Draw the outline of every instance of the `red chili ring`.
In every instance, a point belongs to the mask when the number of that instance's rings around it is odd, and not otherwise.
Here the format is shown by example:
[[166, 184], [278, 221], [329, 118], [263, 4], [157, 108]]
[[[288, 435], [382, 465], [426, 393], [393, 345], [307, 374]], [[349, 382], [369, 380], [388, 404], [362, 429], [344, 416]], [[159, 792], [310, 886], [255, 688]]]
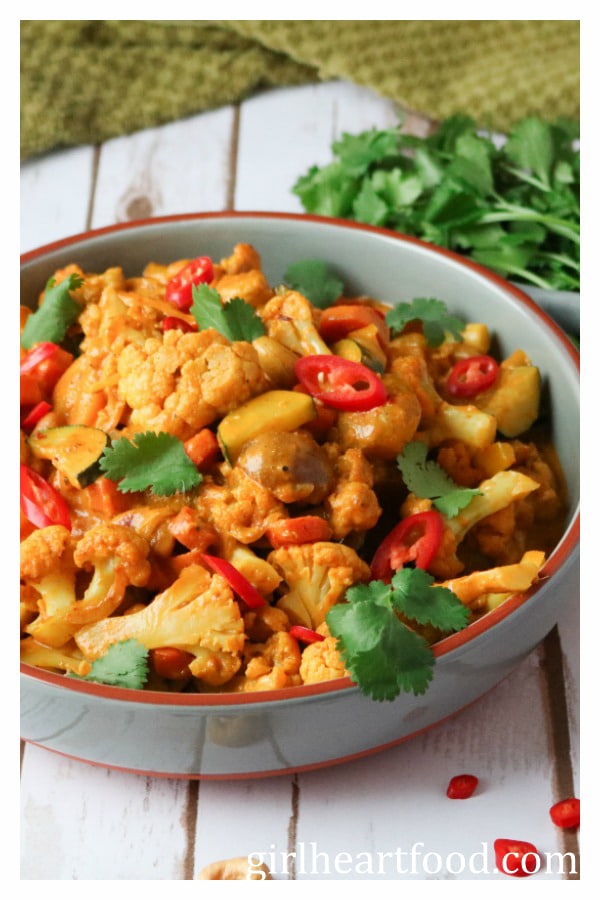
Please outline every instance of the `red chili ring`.
[[498, 363], [490, 356], [486, 355], [468, 357], [457, 362], [450, 372], [446, 384], [446, 388], [449, 394], [454, 397], [473, 397], [493, 386], [497, 379], [499, 371]]
[[364, 365], [335, 356], [323, 355], [310, 355], [297, 360], [294, 369], [296, 376], [302, 385], [314, 398], [335, 409], [346, 411], [366, 411], [382, 405], [387, 401], [387, 392], [381, 379], [371, 370]]
[[[375, 552], [371, 565], [372, 579], [389, 583], [394, 572], [409, 562], [414, 562], [416, 567], [426, 570], [434, 559], [440, 547], [444, 530], [444, 524], [441, 514], [435, 510], [428, 510], [408, 517], [400, 522], [384, 539]], [[414, 531], [423, 531], [414, 539]], [[408, 537], [410, 542], [405, 542]]]

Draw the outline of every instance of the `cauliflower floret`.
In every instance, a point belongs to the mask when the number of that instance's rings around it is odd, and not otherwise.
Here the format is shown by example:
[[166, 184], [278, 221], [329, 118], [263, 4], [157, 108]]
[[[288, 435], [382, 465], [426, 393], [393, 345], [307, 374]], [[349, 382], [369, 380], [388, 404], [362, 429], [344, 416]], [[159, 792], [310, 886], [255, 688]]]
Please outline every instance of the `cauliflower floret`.
[[336, 445], [329, 444], [324, 447], [334, 466], [336, 480], [334, 488], [324, 502], [324, 508], [335, 539], [340, 540], [352, 532], [364, 532], [375, 526], [382, 512], [373, 488], [373, 473], [371, 465], [359, 449], [350, 449], [341, 455]]
[[39, 615], [31, 622], [24, 629], [43, 643], [55, 647], [61, 647], [72, 635], [74, 629], [64, 622], [64, 614], [75, 604], [75, 577], [76, 569], [73, 558], [73, 540], [68, 529], [60, 525], [56, 525], [36, 530], [21, 543], [20, 550], [21, 559], [20, 568], [20, 577], [29, 592], [33, 590], [38, 597], [37, 604]]
[[277, 295], [267, 303], [261, 312], [262, 318], [267, 328], [268, 336], [294, 352], [302, 356], [317, 354], [331, 355], [331, 351], [321, 338], [317, 330], [316, 311], [307, 299], [295, 291], [288, 291]]
[[487, 605], [489, 594], [497, 594], [521, 592], [528, 590], [537, 579], [540, 570], [545, 560], [545, 553], [538, 551], [529, 551], [523, 555], [518, 563], [475, 572], [462, 577], [444, 582], [442, 586], [449, 588], [458, 596], [462, 603], [472, 609], [479, 609]]
[[211, 576], [202, 566], [193, 564], [186, 567], [172, 585], [154, 598], [148, 606], [136, 613], [113, 617], [81, 629], [75, 635], [75, 641], [86, 657], [93, 660], [103, 655], [112, 643], [134, 638], [150, 649], [161, 647], [176, 647], [193, 654], [196, 658], [189, 666], [192, 675], [212, 685], [220, 685], [229, 680], [240, 667], [245, 639], [243, 619], [230, 587], [222, 576], [215, 574]]
[[239, 243], [234, 246], [232, 255], [222, 259], [216, 268], [217, 272], [221, 269], [226, 273], [232, 275], [261, 269], [261, 260], [258, 251], [251, 245], [243, 243]]
[[358, 582], [367, 582], [370, 577], [370, 567], [359, 558], [355, 551], [345, 545], [326, 542], [317, 542], [310, 544], [282, 547], [270, 553], [267, 560], [281, 575], [287, 586], [287, 592], [276, 604], [278, 608], [284, 610], [293, 624], [299, 624], [314, 629], [322, 624], [329, 609], [343, 597], [347, 588]]
[[302, 653], [302, 658], [300, 668], [300, 675], [304, 684], [311, 684], [343, 677], [348, 674], [337, 650], [337, 640], [330, 634], [327, 624], [323, 623], [316, 631], [324, 636], [324, 640], [315, 642], [306, 646]]
[[42, 668], [64, 672], [69, 672], [81, 676], [87, 675], [91, 668], [90, 662], [84, 659], [77, 647], [71, 642], [58, 649], [45, 646], [35, 641], [33, 637], [28, 637], [20, 641], [20, 654], [21, 662]]
[[222, 537], [228, 536], [244, 544], [254, 543], [264, 535], [270, 524], [278, 519], [287, 517], [285, 507], [271, 492], [248, 476], [241, 468], [224, 465], [221, 470], [225, 477], [225, 484], [219, 485], [209, 478], [205, 478], [199, 490], [196, 502], [196, 507], [202, 518], [211, 523]]
[[262, 644], [248, 644], [245, 653], [245, 660], [246, 664], [243, 681], [236, 685], [237, 690], [251, 691], [269, 689], [275, 681], [279, 687], [290, 686], [299, 682], [298, 676], [301, 659], [301, 655], [298, 642], [285, 631], [278, 631], [273, 634]]
[[[150, 574], [150, 566], [146, 558], [149, 549], [146, 541], [129, 528], [110, 524], [102, 524], [92, 528], [76, 545], [68, 530], [62, 526], [50, 526], [35, 532], [21, 544], [21, 577], [27, 586], [34, 588], [40, 595], [38, 606], [40, 615], [25, 628], [37, 641], [52, 647], [62, 647], [74, 634], [81, 625], [96, 621], [111, 614], [122, 602], [127, 585], [143, 586]], [[81, 569], [94, 571], [91, 580], [81, 599], [76, 595], [76, 574]]]
[[264, 390], [268, 382], [258, 362], [258, 356], [252, 345], [246, 342], [228, 343], [227, 339], [212, 329], [189, 333], [173, 329], [166, 331], [163, 339], [148, 339], [142, 348], [132, 344], [124, 348], [118, 359], [119, 394], [132, 410], [127, 425], [130, 432], [149, 430], [157, 432], [166, 431], [185, 440], [210, 423]]
[[245, 611], [243, 618], [247, 637], [251, 641], [264, 643], [270, 637], [277, 632], [288, 632], [290, 625], [288, 617], [284, 611], [273, 606], [268, 605]]
[[220, 296], [223, 303], [227, 303], [234, 298], [241, 298], [257, 310], [273, 297], [273, 291], [262, 271], [256, 269], [234, 274], [225, 274], [213, 283]]
[[93, 572], [92, 579], [82, 599], [66, 614], [69, 621], [80, 625], [98, 621], [99, 617], [110, 616], [121, 603], [128, 585], [141, 587], [145, 585], [150, 575], [151, 568], [147, 558], [150, 549], [148, 542], [131, 528], [123, 525], [103, 523], [89, 530], [78, 543], [74, 555], [75, 564], [84, 570]]

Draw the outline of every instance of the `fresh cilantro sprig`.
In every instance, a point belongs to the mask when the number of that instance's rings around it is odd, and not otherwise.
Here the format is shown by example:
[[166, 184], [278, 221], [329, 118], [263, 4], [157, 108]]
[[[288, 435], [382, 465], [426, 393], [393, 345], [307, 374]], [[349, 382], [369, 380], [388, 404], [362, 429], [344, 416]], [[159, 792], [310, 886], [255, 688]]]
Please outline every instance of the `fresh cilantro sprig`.
[[71, 296], [71, 291], [75, 290], [83, 284], [83, 279], [78, 274], [72, 274], [56, 285], [54, 277], [47, 282], [42, 305], [28, 318], [21, 336], [21, 346], [25, 349], [30, 349], [34, 344], [44, 341], [52, 342], [58, 344], [64, 339], [69, 328], [76, 320], [82, 309], [82, 305]]
[[325, 309], [342, 295], [344, 288], [343, 282], [329, 271], [327, 266], [323, 261], [316, 259], [304, 259], [290, 265], [284, 274], [284, 281], [289, 287], [305, 296], [316, 308]]
[[134, 689], [142, 689], [147, 680], [149, 671], [148, 660], [148, 649], [136, 639], [129, 639], [111, 645], [103, 656], [93, 661], [90, 672], [84, 676], [71, 675], [81, 680]]
[[333, 159], [327, 166], [313, 166], [294, 183], [293, 190], [309, 213], [352, 219], [369, 224], [389, 228], [462, 253], [502, 274], [546, 289], [579, 290], [580, 213], [579, 204], [580, 160], [574, 142], [578, 135], [578, 124], [562, 119], [552, 122], [531, 115], [515, 124], [503, 145], [480, 132], [472, 118], [458, 114], [444, 120], [432, 135], [425, 137], [406, 135], [399, 128], [383, 130], [372, 129], [356, 135], [346, 134], [332, 145]]
[[194, 317], [200, 330], [213, 328], [231, 341], [251, 341], [264, 335], [266, 331], [261, 318], [257, 315], [252, 306], [240, 298], [233, 298], [224, 305], [217, 290], [205, 284], [193, 285], [192, 290], [193, 302], [190, 312]]
[[465, 322], [458, 317], [450, 315], [444, 302], [433, 298], [416, 298], [410, 303], [402, 303], [397, 305], [386, 314], [386, 322], [394, 335], [400, 333], [407, 323], [419, 319], [422, 323], [424, 335], [431, 346], [439, 346], [444, 340], [447, 331], [458, 341], [465, 326]]
[[411, 692], [417, 695], [425, 693], [433, 676], [435, 658], [427, 640], [402, 621], [400, 615], [420, 624], [428, 624], [442, 631], [459, 630], [467, 624], [469, 612], [452, 592], [445, 588], [432, 586], [433, 577], [421, 570], [406, 568], [395, 574], [390, 585], [375, 580], [366, 585], [356, 585], [348, 589], [345, 602], [333, 606], [327, 614], [326, 620], [331, 633], [337, 640], [338, 649], [348, 671], [363, 693], [378, 701], [393, 700], [400, 692]]
[[100, 468], [109, 479], [117, 482], [118, 490], [125, 493], [144, 490], [150, 488], [153, 495], [168, 496], [176, 492], [186, 492], [201, 483], [202, 477], [194, 464], [185, 452], [183, 444], [178, 438], [167, 433], [146, 432], [136, 434], [131, 442], [125, 438], [118, 439], [105, 449], [99, 461]]
[[405, 445], [401, 454], [397, 455], [397, 464], [407, 488], [419, 498], [430, 499], [438, 510], [449, 518], [453, 518], [470, 503], [473, 497], [482, 493], [476, 489], [465, 488], [458, 486], [437, 462], [427, 459], [428, 448], [426, 444], [420, 441], [414, 441]]

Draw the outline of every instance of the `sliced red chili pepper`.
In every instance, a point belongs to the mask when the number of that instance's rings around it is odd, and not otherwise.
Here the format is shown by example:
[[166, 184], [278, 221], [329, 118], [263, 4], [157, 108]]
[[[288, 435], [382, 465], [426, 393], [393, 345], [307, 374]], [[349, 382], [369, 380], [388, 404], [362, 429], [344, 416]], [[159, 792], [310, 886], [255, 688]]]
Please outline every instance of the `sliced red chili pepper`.
[[28, 466], [20, 464], [20, 506], [27, 519], [38, 528], [42, 528], [52, 525], [62, 525], [70, 530], [71, 526], [70, 512], [67, 504], [63, 497], [43, 478]]
[[349, 411], [366, 411], [382, 405], [387, 401], [387, 394], [384, 384], [378, 376], [364, 365], [333, 356], [325, 355], [310, 355], [297, 360], [294, 368], [296, 376], [300, 382], [314, 398], [335, 409]]
[[56, 343], [50, 342], [40, 342], [27, 352], [21, 361], [20, 366], [20, 374], [24, 374], [32, 370], [42, 362], [50, 358], [57, 353], [61, 348]]
[[499, 371], [498, 363], [489, 355], [471, 357], [458, 361], [450, 372], [446, 384], [447, 392], [454, 397], [473, 397], [493, 386], [497, 379]]
[[250, 609], [257, 608], [267, 605], [266, 601], [255, 587], [231, 564], [225, 560], [203, 553], [202, 558], [203, 562], [214, 572], [223, 576], [233, 590], [246, 604]]
[[558, 802], [550, 808], [550, 816], [554, 824], [562, 828], [574, 828], [580, 826], [580, 800], [576, 798], [569, 798]]
[[370, 325], [375, 325], [377, 329], [379, 342], [384, 350], [388, 347], [390, 336], [390, 331], [382, 314], [370, 307], [357, 305], [341, 305], [330, 307], [323, 312], [319, 325], [319, 332], [322, 338], [328, 343], [334, 343], [342, 339], [352, 332]]
[[181, 319], [174, 316], [167, 316], [162, 320], [161, 325], [163, 332], [169, 330], [178, 329], [184, 332], [190, 332], [197, 331], [197, 328]]
[[497, 839], [494, 843], [496, 866], [502, 873], [518, 877], [529, 876], [539, 871], [541, 864], [540, 856], [535, 845], [529, 842], [517, 840]]
[[289, 630], [290, 635], [298, 640], [308, 644], [322, 641], [326, 638], [317, 632], [307, 627], [299, 625], [293, 625]]
[[417, 568], [427, 569], [437, 554], [442, 541], [444, 526], [441, 514], [435, 510], [428, 510], [408, 517], [400, 522], [386, 537], [375, 552], [371, 565], [372, 578], [389, 583], [394, 572], [409, 562], [414, 562]]
[[35, 426], [52, 408], [51, 404], [45, 401], [41, 401], [31, 409], [22, 421], [22, 428], [26, 431], [32, 430]]
[[471, 797], [475, 790], [478, 784], [478, 777], [468, 774], [461, 774], [452, 777], [448, 785], [446, 793], [447, 797], [451, 799], [467, 799]]
[[193, 654], [173, 647], [159, 647], [151, 650], [149, 655], [151, 664], [155, 671], [159, 676], [169, 680], [177, 680], [191, 677], [189, 665], [195, 658]]
[[167, 283], [165, 293], [166, 299], [184, 311], [188, 311], [192, 305], [192, 286], [198, 284], [211, 282], [215, 276], [211, 259], [205, 256], [201, 256], [191, 261], [183, 268]]

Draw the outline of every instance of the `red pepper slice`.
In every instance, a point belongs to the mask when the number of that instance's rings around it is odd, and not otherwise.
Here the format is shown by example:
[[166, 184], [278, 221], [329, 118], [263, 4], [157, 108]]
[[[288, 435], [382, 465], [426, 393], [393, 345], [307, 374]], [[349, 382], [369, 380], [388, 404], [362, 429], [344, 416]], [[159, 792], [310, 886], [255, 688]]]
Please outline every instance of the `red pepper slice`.
[[20, 464], [20, 506], [27, 519], [38, 528], [42, 528], [52, 525], [62, 525], [71, 531], [71, 522], [69, 508], [63, 497], [43, 478], [28, 466]]
[[234, 591], [246, 604], [251, 609], [262, 607], [267, 605], [266, 601], [255, 587], [231, 564], [223, 559], [206, 554], [202, 554], [202, 560], [212, 571], [224, 577]]
[[197, 328], [183, 320], [175, 316], [167, 316], [162, 320], [161, 325], [163, 332], [169, 330], [178, 329], [184, 332], [190, 332], [197, 331]]
[[442, 541], [444, 526], [441, 514], [435, 510], [429, 510], [408, 517], [400, 522], [386, 537], [375, 552], [371, 565], [372, 579], [389, 583], [394, 572], [413, 560], [416, 567], [426, 570], [437, 554]]
[[47, 412], [51, 411], [52, 407], [51, 404], [46, 401], [40, 401], [31, 409], [22, 421], [21, 425], [24, 431], [31, 431], [35, 426]]
[[489, 355], [471, 357], [458, 361], [450, 372], [446, 384], [447, 392], [454, 397], [473, 397], [493, 386], [497, 379], [499, 371], [498, 363]]
[[478, 777], [468, 774], [461, 774], [452, 777], [448, 785], [446, 793], [447, 797], [451, 799], [467, 799], [471, 797], [475, 790], [478, 784]]
[[496, 866], [502, 873], [518, 877], [529, 876], [539, 871], [541, 864], [541, 860], [537, 849], [533, 843], [517, 840], [497, 839], [494, 843]]
[[378, 333], [378, 340], [383, 350], [387, 348], [390, 338], [390, 331], [382, 314], [370, 307], [355, 305], [340, 305], [330, 307], [323, 312], [319, 325], [319, 333], [326, 342], [332, 344], [342, 339], [352, 332], [370, 325], [375, 325]]
[[61, 348], [56, 343], [50, 342], [39, 342], [32, 349], [28, 351], [21, 361], [20, 366], [20, 374], [24, 374], [32, 370], [42, 362], [54, 356]]
[[298, 640], [308, 644], [323, 641], [325, 637], [312, 629], [301, 625], [293, 625], [289, 630], [290, 635]]
[[550, 808], [550, 816], [554, 824], [562, 828], [577, 828], [580, 824], [580, 800], [576, 798], [569, 798], [558, 802]]
[[294, 368], [296, 376], [305, 389], [316, 399], [335, 409], [346, 411], [366, 411], [382, 405], [387, 401], [387, 394], [384, 384], [376, 374], [362, 364], [327, 355], [310, 355], [297, 360]]
[[188, 311], [192, 305], [192, 285], [211, 282], [215, 276], [211, 259], [205, 256], [201, 256], [191, 261], [172, 278], [166, 285], [165, 295], [166, 299], [184, 311]]

